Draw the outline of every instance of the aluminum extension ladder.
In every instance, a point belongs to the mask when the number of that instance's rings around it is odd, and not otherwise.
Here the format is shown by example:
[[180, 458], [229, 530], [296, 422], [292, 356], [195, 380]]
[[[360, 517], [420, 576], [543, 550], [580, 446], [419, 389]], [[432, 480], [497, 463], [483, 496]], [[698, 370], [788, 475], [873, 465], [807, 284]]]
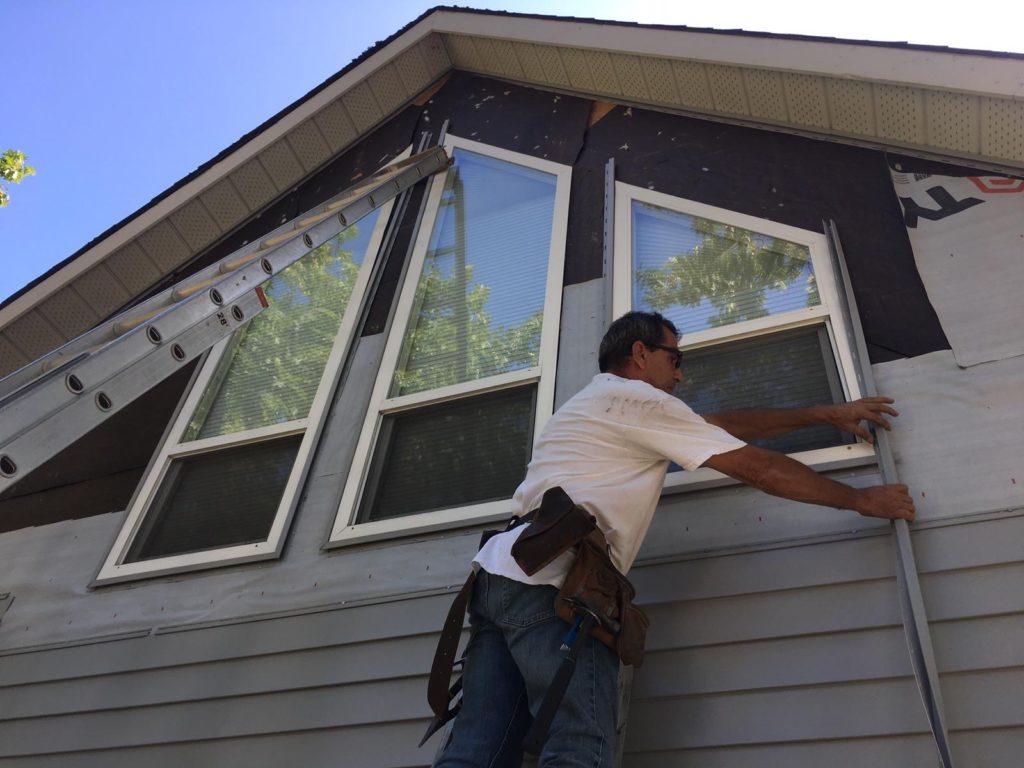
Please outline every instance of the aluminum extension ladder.
[[448, 167], [450, 160], [442, 147], [435, 147], [390, 164], [324, 203], [290, 221], [212, 265], [136, 305], [0, 380], [0, 493], [65, 448], [268, 307], [262, 284], [349, 226], [424, 179]]

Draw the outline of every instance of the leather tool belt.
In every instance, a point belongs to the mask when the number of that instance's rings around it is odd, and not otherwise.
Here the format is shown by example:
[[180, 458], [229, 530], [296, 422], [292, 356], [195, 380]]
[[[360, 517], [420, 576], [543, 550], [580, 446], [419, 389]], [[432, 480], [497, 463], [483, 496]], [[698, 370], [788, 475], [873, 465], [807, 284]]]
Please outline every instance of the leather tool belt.
[[[573, 503], [563, 489], [556, 487], [545, 492], [539, 508], [519, 518], [513, 517], [504, 530], [508, 531], [523, 524], [529, 525], [512, 547], [512, 556], [527, 575], [533, 575], [565, 552], [575, 548], [577, 555], [555, 600], [555, 609], [558, 616], [574, 626], [569, 634], [579, 633], [579, 638], [573, 642], [555, 683], [548, 692], [524, 744], [528, 751], [537, 752], [569, 682], [580, 640], [588, 634], [612, 649], [625, 665], [641, 665], [648, 621], [645, 614], [631, 603], [636, 593], [628, 579], [616, 569], [610, 558], [608, 545], [593, 516]], [[453, 602], [443, 627], [433, 662], [428, 687], [428, 702], [435, 715], [419, 745], [457, 714], [461, 706], [461, 678], [449, 687], [457, 649], [476, 574], [474, 569]], [[502, 531], [485, 531], [480, 547], [492, 536]]]

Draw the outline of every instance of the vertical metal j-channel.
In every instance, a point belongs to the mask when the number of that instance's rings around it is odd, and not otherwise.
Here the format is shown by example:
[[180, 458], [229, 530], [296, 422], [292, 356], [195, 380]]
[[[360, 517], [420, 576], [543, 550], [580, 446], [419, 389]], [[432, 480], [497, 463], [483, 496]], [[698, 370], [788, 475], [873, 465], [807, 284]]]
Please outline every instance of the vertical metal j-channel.
[[[907, 520], [893, 520], [897, 556], [896, 571], [903, 623], [911, 662], [942, 767], [952, 768], [953, 764], [936, 664]], [[854, 294], [835, 222], [829, 219], [823, 223], [833, 263], [840, 302], [848, 320], [850, 344], [859, 383], [864, 396], [878, 396]], [[884, 430], [873, 431], [882, 481], [887, 484], [898, 483], [898, 477], [888, 433]]]

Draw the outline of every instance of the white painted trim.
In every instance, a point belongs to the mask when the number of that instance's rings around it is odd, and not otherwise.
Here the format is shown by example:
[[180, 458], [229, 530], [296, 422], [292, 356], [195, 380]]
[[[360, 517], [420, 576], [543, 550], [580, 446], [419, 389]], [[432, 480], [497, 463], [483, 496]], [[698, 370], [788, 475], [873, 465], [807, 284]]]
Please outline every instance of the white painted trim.
[[[790, 457], [820, 472], [874, 463], [876, 459], [874, 446], [863, 442], [837, 446], [789, 454]], [[728, 485], [741, 485], [741, 482], [708, 467], [701, 467], [693, 471], [675, 471], [667, 474], [663, 488], [663, 494], [691, 491]]]
[[168, 456], [174, 458], [192, 456], [217, 450], [225, 447], [247, 445], [276, 437], [280, 437], [303, 432], [307, 428], [308, 419], [304, 418], [285, 422], [268, 425], [240, 432], [230, 433], [179, 443], [168, 450]]
[[820, 305], [743, 322], [683, 335], [679, 339], [679, 349], [685, 351], [714, 345], [728, 341], [734, 341], [803, 326], [821, 324], [823, 318], [829, 317], [829, 309]]
[[[209, 354], [153, 466], [153, 470], [147, 475], [95, 580], [96, 585], [145, 577], [279, 556], [285, 532], [297, 501], [299, 486], [327, 409], [337, 371], [343, 363], [353, 340], [360, 312], [394, 203], [393, 199], [381, 207], [367, 245], [359, 271], [306, 418], [225, 435], [184, 442], [179, 442], [233, 337], [228, 337], [220, 341]], [[303, 436], [267, 538], [264, 542], [214, 549], [188, 554], [129, 563], [123, 561], [173, 460], [197, 454], [296, 434]]]
[[908, 49], [844, 42], [798, 40], [683, 29], [653, 29], [612, 22], [589, 22], [577, 19], [544, 19], [488, 16], [443, 9], [430, 17], [434, 31], [543, 44], [699, 61], [708, 63], [752, 67], [859, 80], [960, 91], [1006, 98], [1020, 98], [1024, 93], [1024, 61], [965, 53]]
[[[355, 453], [327, 546], [342, 540], [363, 540], [363, 533], [372, 538], [394, 535], [396, 531], [424, 530], [423, 526], [442, 527], [476, 513], [469, 507], [437, 511], [370, 523], [354, 524], [355, 518], [384, 413], [427, 403], [441, 402], [445, 393], [452, 399], [537, 379], [537, 403], [535, 411], [534, 436], [538, 436], [553, 410], [565, 245], [571, 176], [571, 167], [448, 134], [444, 147], [452, 156], [455, 149], [462, 149], [499, 160], [552, 174], [556, 182], [538, 367], [408, 396], [389, 398], [388, 394], [408, 325], [413, 320], [416, 292], [426, 259], [448, 173], [432, 178], [417, 239], [414, 246], [407, 275], [395, 311], [395, 321], [391, 328]], [[424, 514], [433, 522], [421, 522]]]
[[385, 400], [380, 406], [380, 413], [389, 414], [441, 402], [456, 400], [467, 396], [487, 393], [517, 386], [525, 383], [540, 380], [542, 369], [538, 366], [509, 372], [457, 384], [410, 394]]
[[514, 512], [511, 498], [477, 504], [358, 524], [350, 524], [335, 532], [324, 548], [332, 548], [428, 532], [490, 523], [507, 520]]

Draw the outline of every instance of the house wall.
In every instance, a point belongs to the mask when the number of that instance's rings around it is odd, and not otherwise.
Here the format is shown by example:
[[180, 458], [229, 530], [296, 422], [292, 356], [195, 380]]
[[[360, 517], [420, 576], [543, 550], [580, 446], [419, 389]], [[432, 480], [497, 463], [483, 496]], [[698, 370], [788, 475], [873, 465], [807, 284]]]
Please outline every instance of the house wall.
[[[244, 764], [411, 766], [429, 764], [435, 744], [415, 748], [426, 722], [425, 679], [442, 616], [476, 546], [477, 531], [459, 530], [323, 551], [385, 343], [380, 331], [362, 335], [334, 400], [281, 560], [87, 590], [124, 517], [119, 511], [0, 534], [0, 591], [15, 595], [0, 623], [0, 765]], [[618, 109], [588, 130], [589, 103], [457, 74], [417, 118], [417, 130], [450, 116], [452, 132], [520, 151], [536, 145], [576, 163], [555, 399], [562, 403], [596, 371], [596, 347], [606, 316], [604, 279], [593, 271], [599, 240], [585, 220], [602, 201], [594, 178], [618, 132], [629, 130], [629, 150], [614, 151], [624, 182], [647, 185], [629, 153], [646, 146], [659, 167], [655, 188], [680, 195], [683, 176], [701, 201], [743, 210], [745, 195], [782, 195], [780, 211], [744, 211], [804, 227], [826, 215], [837, 218], [861, 295], [871, 296], [872, 261], [883, 244], [894, 296], [861, 305], [874, 326], [875, 373], [881, 390], [897, 398], [902, 413], [894, 438], [899, 467], [919, 503], [920, 521], [913, 534], [958, 766], [1011, 766], [1024, 745], [1024, 703], [1019, 695], [1024, 661], [1024, 532], [1019, 473], [1022, 357], [959, 370], [935, 329], [919, 335], [898, 329], [904, 313], [928, 300], [909, 277], [913, 256], [893, 225], [883, 243], [858, 239], [859, 221], [899, 221], [894, 196], [883, 194], [886, 166], [879, 153], [744, 129]], [[624, 748], [626, 766], [935, 765], [935, 757], [902, 636], [888, 524], [768, 497], [734, 485], [665, 495], [633, 576], [652, 621], [648, 659], [635, 675]], [[832, 178], [830, 203], [800, 184], [799, 163], [809, 157]], [[866, 465], [831, 473], [855, 486], [878, 482], [877, 469]], [[556, 140], [537, 127], [554, 109], [565, 109], [567, 130]], [[843, 207], [842, 181], [866, 178], [878, 195], [850, 192], [851, 210]], [[666, 125], [687, 141], [686, 152], [655, 150]], [[764, 154], [773, 186], [746, 180], [749, 163]], [[380, 298], [375, 317], [383, 330], [388, 302]], [[535, 133], [519, 136], [513, 118]], [[503, 99], [524, 91], [512, 110]]]

